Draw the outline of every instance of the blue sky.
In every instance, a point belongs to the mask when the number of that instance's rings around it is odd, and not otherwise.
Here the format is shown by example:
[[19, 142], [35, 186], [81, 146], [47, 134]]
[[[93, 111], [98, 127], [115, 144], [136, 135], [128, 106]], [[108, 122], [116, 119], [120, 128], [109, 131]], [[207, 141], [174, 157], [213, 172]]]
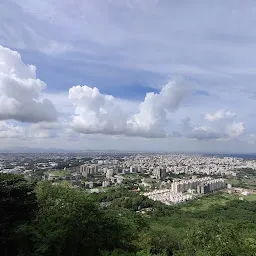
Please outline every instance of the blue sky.
[[[148, 91], [158, 92], [157, 88], [152, 88], [152, 86], [157, 85], [165, 80], [167, 81], [166, 77], [158, 73], [155, 73], [150, 71], [138, 70], [130, 68], [129, 69], [125, 69], [117, 67], [113, 67], [106, 64], [96, 64], [85, 61], [62, 59], [59, 57], [53, 57], [45, 56], [40, 53], [29, 54], [31, 53], [24, 51], [22, 55], [25, 63], [33, 63], [37, 68], [38, 77], [42, 78], [47, 83], [49, 92], [67, 91], [70, 87], [70, 85], [85, 84], [96, 86], [102, 93], [106, 94], [110, 93], [116, 97], [127, 98], [133, 98], [142, 100]], [[100, 73], [95, 74], [95, 70], [100, 70]]]
[[[2, 82], [0, 89], [4, 99], [0, 101], [1, 113], [0, 138], [2, 147], [23, 145], [31, 146], [30, 140], [37, 147], [61, 147], [68, 145], [74, 149], [90, 148], [95, 149], [131, 149], [136, 148], [143, 150], [196, 151], [219, 151], [256, 152], [256, 135], [255, 126], [256, 88], [255, 84], [256, 70], [256, 2], [248, 0], [207, 1], [201, 0], [190, 1], [158, 0], [77, 0], [73, 1], [35, 0], [2, 0], [0, 4], [0, 43], [5, 49], [2, 54], [11, 54], [7, 49], [19, 52], [23, 65], [33, 64], [36, 68], [36, 76], [47, 85], [43, 88], [35, 84], [36, 95], [29, 94], [23, 87], [22, 95], [15, 99], [13, 91], [6, 94], [6, 87], [10, 91], [17, 87]], [[12, 70], [19, 70], [14, 61], [6, 64]], [[30, 111], [29, 103], [33, 105], [38, 112], [36, 116]], [[10, 104], [17, 100], [20, 107], [16, 111]], [[43, 106], [36, 104], [44, 99], [51, 101]], [[5, 68], [0, 73], [7, 75]], [[154, 95], [145, 96], [152, 91]], [[190, 122], [183, 123], [188, 117]], [[24, 113], [19, 112], [22, 107]]]

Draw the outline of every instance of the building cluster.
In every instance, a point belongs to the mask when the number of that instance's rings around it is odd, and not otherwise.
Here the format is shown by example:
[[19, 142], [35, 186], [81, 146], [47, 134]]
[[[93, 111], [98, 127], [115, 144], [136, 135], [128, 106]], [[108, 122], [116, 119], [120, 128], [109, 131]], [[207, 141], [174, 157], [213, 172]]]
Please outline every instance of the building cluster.
[[144, 193], [144, 195], [155, 201], [159, 201], [164, 203], [168, 205], [180, 203], [194, 198], [196, 195], [208, 193], [217, 190], [227, 188], [227, 184], [225, 179], [213, 179], [210, 177], [204, 177], [204, 178], [185, 180], [174, 181], [171, 185], [171, 189], [166, 189], [152, 190], [154, 191]]
[[90, 165], [86, 164], [82, 165], [80, 167], [80, 173], [83, 177], [87, 177], [91, 175], [97, 174], [98, 172], [98, 165], [94, 164]]
[[221, 178], [219, 179], [213, 179], [210, 177], [204, 177], [202, 178], [194, 178], [186, 180], [180, 180], [174, 181], [171, 185], [171, 190], [176, 193], [192, 192], [190, 193], [196, 192], [199, 194], [203, 194], [217, 190], [222, 189], [227, 187], [227, 182], [226, 180]]
[[256, 169], [256, 160], [245, 160], [240, 158], [230, 157], [203, 156], [197, 155], [184, 155], [160, 154], [144, 155], [140, 155], [130, 156], [123, 161], [120, 166], [122, 168], [125, 170], [130, 169], [134, 172], [135, 170], [141, 170], [137, 172], [149, 172], [158, 177], [159, 169], [163, 170], [163, 176], [168, 173], [181, 174], [191, 175], [195, 174], [212, 176], [210, 175], [231, 175], [235, 176], [236, 172], [235, 170], [243, 168], [249, 168]]
[[176, 193], [170, 189], [162, 189], [160, 190], [155, 190], [151, 192], [144, 193], [144, 196], [146, 196], [151, 199], [155, 201], [159, 201], [166, 204], [167, 205], [180, 203], [186, 201], [187, 201], [193, 198], [193, 195], [191, 194]]
[[46, 172], [53, 169], [58, 170], [63, 170], [64, 168], [73, 169], [81, 165], [88, 159], [92, 159], [100, 153], [90, 152], [85, 153], [35, 153], [0, 153], [0, 172], [5, 173], [22, 174], [26, 175], [29, 172], [36, 174], [39, 171], [44, 171]]
[[225, 178], [229, 176], [235, 177], [239, 169], [247, 168], [256, 169], [256, 160], [247, 160], [240, 158], [196, 155], [172, 154], [140, 154], [96, 153], [88, 154], [25, 154], [21, 155], [15, 154], [0, 156], [0, 172], [6, 173], [23, 174], [27, 177], [38, 175], [37, 178], [41, 178], [55, 183], [59, 183], [65, 181], [74, 186], [82, 187], [91, 190], [100, 189], [125, 183], [124, 185], [130, 189], [143, 188], [144, 191], [149, 191], [151, 199], [172, 203], [180, 202], [191, 199], [194, 195], [203, 194], [220, 189], [225, 188], [226, 184]]
[[153, 169], [153, 177], [154, 177], [159, 180], [161, 180], [165, 178], [166, 176], [166, 168], [158, 167], [157, 167]]
[[91, 181], [86, 182], [84, 183], [85, 185], [90, 183], [90, 188], [94, 187], [94, 183], [96, 185], [100, 184], [103, 187], [108, 187], [112, 185], [113, 184], [121, 184], [124, 178], [122, 176], [118, 175], [118, 170], [116, 166], [117, 163], [115, 160], [114, 164], [115, 166], [107, 167], [105, 167], [109, 165], [104, 162], [106, 161], [100, 160], [96, 162], [98, 163], [96, 164], [85, 164], [81, 165], [78, 174], [82, 176], [82, 179], [86, 179], [91, 180], [97, 181], [96, 183]]
[[104, 173], [108, 179], [114, 176], [114, 174], [129, 174], [133, 173], [138, 174], [149, 174], [159, 180], [163, 180], [168, 174], [201, 175], [211, 176], [215, 175], [222, 176], [231, 175], [236, 176], [236, 169], [249, 168], [256, 169], [256, 160], [245, 160], [240, 158], [230, 157], [201, 156], [199, 155], [185, 155], [181, 154], [177, 155], [169, 154], [117, 154], [113, 155], [104, 153], [103, 156], [91, 157], [90, 158], [85, 154], [69, 154], [20, 154], [11, 154], [0, 157], [0, 171], [7, 173], [22, 173], [29, 170], [35, 171], [40, 170], [45, 170], [69, 168], [70, 169], [81, 166], [78, 172], [84, 177], [88, 177], [98, 173]]

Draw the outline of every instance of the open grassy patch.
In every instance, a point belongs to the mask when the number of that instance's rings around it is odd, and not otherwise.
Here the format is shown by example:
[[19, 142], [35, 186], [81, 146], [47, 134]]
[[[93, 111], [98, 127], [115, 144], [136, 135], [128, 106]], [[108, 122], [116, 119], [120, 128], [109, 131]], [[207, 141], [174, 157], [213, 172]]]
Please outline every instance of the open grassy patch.
[[255, 201], [256, 201], [256, 194], [252, 194], [250, 195], [245, 197], [246, 202], [247, 201], [252, 201], [250, 202]]
[[69, 176], [70, 175], [70, 171], [68, 170], [52, 170], [45, 173], [49, 174], [50, 174], [50, 173], [60, 177]]
[[229, 202], [235, 199], [239, 199], [239, 196], [225, 193], [218, 193], [216, 194], [215, 194], [204, 196], [188, 203], [184, 204], [181, 206], [181, 210], [186, 211], [190, 211], [194, 212], [199, 211], [205, 211], [209, 209], [210, 207], [215, 206], [224, 206]]

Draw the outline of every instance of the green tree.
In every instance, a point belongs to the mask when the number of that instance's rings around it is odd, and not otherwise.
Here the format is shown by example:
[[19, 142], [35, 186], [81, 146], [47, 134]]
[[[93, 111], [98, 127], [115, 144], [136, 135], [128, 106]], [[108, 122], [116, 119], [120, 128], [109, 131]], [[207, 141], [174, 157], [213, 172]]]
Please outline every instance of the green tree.
[[54, 186], [46, 182], [42, 182], [37, 189], [38, 201], [40, 208], [38, 216], [30, 226], [24, 226], [22, 231], [25, 237], [24, 244], [30, 244], [31, 245], [23, 248], [23, 255], [43, 256], [54, 255], [58, 256], [71, 255], [77, 256], [82, 255], [100, 255], [100, 251], [104, 250], [109, 251], [119, 248], [124, 250], [128, 250], [132, 249], [132, 241], [136, 235], [138, 221], [130, 218], [128, 213], [117, 209], [107, 210], [109, 209], [102, 209], [92, 201], [84, 191], [60, 186]]
[[19, 245], [16, 232], [19, 226], [25, 223], [34, 217], [37, 207], [36, 197], [34, 191], [34, 184], [27, 182], [22, 176], [7, 174], [0, 174], [0, 239], [1, 255], [17, 255]]
[[186, 237], [184, 241], [183, 248], [180, 253], [174, 255], [205, 256], [241, 256], [256, 255], [251, 253], [251, 247], [247, 246], [244, 240], [237, 231], [237, 228], [233, 225], [220, 220], [216, 222], [210, 221], [205, 221], [198, 224], [197, 226], [195, 222], [192, 228], [187, 230]]

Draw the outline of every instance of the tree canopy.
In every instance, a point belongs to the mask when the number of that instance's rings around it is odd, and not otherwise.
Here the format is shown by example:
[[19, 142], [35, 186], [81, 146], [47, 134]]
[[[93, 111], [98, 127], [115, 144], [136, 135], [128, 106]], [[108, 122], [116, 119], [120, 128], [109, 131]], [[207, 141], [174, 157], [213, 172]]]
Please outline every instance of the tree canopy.
[[[204, 209], [200, 209], [199, 202], [190, 202], [176, 206], [168, 206], [151, 200], [131, 191], [127, 188], [119, 188], [95, 195], [89, 194], [81, 189], [75, 189], [67, 186], [53, 185], [47, 182], [31, 183], [19, 176], [0, 174], [0, 235], [1, 255], [38, 256], [64, 256], [68, 255], [79, 256], [89, 255], [110, 256], [120, 255], [127, 256], [210, 256], [256, 256], [256, 202], [247, 202], [236, 200], [232, 200], [223, 205], [212, 205]], [[216, 194], [214, 199], [219, 200], [223, 199], [221, 194]]]

